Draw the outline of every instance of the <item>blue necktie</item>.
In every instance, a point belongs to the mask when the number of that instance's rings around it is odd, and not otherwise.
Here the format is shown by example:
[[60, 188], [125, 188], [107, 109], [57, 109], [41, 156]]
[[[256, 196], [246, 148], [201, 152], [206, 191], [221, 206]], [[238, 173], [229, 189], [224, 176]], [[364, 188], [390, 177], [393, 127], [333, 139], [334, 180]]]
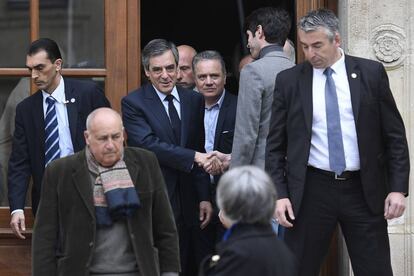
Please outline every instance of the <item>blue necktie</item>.
[[337, 96], [335, 83], [332, 77], [333, 70], [329, 67], [325, 69], [324, 74], [326, 75], [325, 94], [326, 115], [327, 123], [327, 133], [328, 139], [329, 157], [330, 169], [338, 175], [339, 175], [345, 170], [346, 166], [344, 150], [340, 120], [340, 116]]
[[174, 134], [175, 134], [176, 142], [177, 145], [180, 145], [181, 131], [181, 121], [178, 115], [178, 113], [173, 103], [174, 96], [170, 94], [166, 96], [165, 100], [169, 101], [168, 102], [168, 111], [171, 124]]
[[45, 120], [45, 138], [46, 136], [45, 143], [45, 167], [52, 161], [60, 157], [59, 138], [58, 124], [56, 111], [55, 104], [56, 100], [50, 95], [47, 99], [46, 97], [47, 108]]

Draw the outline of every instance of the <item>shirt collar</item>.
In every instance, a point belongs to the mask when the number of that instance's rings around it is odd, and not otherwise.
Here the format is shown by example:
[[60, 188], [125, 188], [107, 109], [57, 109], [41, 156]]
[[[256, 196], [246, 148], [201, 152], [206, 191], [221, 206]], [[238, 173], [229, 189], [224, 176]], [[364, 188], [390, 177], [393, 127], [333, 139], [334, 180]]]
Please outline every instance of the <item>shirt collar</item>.
[[66, 101], [64, 87], [64, 81], [62, 75], [60, 78], [60, 81], [56, 89], [50, 94], [42, 90], [43, 99], [44, 101], [47, 97], [51, 96], [59, 103], [63, 103], [63, 105]]
[[[162, 102], [164, 101], [167, 96], [167, 94], [165, 94], [157, 90], [155, 86], [153, 84], [153, 87], [155, 90], [158, 96]], [[176, 88], [176, 87], [175, 85], [171, 93], [170, 94], [174, 96], [175, 100], [177, 100], [180, 104], [180, 98], [178, 92]]]
[[331, 64], [331, 68], [333, 69], [333, 71], [337, 73], [345, 67], [345, 57], [344, 52], [340, 47], [339, 49], [341, 53], [341, 55], [340, 59], [338, 59], [332, 66]]
[[270, 52], [277, 51], [283, 52], [283, 47], [280, 46], [275, 44], [271, 44], [269, 45], [264, 47], [260, 50], [259, 55], [259, 59], [263, 57]]
[[209, 107], [205, 106], [206, 111], [207, 110], [210, 110], [216, 107], [218, 107], [218, 109], [220, 109], [224, 100], [225, 93], [226, 93], [225, 89], [224, 88], [223, 92], [220, 97], [216, 103]]

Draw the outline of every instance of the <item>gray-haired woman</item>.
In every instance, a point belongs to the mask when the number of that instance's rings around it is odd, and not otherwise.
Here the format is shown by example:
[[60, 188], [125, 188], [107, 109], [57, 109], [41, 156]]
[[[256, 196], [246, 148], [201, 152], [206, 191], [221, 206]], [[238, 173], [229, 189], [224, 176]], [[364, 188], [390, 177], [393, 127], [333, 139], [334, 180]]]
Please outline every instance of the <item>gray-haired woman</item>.
[[293, 255], [281, 240], [277, 238], [271, 226], [270, 222], [274, 212], [276, 196], [276, 191], [272, 182], [269, 177], [262, 169], [252, 166], [241, 166], [230, 170], [221, 177], [217, 190], [217, 203], [220, 210], [220, 219], [227, 230], [224, 235], [223, 240], [217, 247], [217, 255], [207, 257], [201, 264], [200, 275], [227, 275], [250, 276], [254, 275], [267, 276], [290, 276], [297, 275], [297, 264]]

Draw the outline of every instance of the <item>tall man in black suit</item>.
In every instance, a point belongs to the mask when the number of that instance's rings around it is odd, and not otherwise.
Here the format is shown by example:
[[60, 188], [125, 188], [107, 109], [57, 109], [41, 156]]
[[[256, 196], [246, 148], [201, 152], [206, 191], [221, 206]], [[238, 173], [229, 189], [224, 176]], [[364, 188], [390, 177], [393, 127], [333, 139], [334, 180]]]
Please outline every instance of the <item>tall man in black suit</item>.
[[163, 39], [154, 39], [145, 46], [142, 52], [142, 62], [145, 72], [150, 82], [122, 99], [122, 112], [124, 124], [128, 137], [128, 145], [141, 147], [154, 152], [158, 159], [165, 180], [179, 235], [182, 275], [197, 275], [197, 267], [204, 256], [209, 253], [210, 245], [203, 243], [203, 229], [207, 226], [211, 218], [212, 210], [209, 191], [209, 176], [197, 165], [203, 165], [207, 160], [207, 155], [204, 151], [204, 131], [203, 127], [204, 101], [200, 94], [190, 90], [176, 86], [178, 70], [178, 50], [174, 44]]
[[[15, 128], [11, 155], [9, 160], [8, 179], [8, 195], [11, 213], [11, 227], [16, 236], [23, 239], [22, 231], [25, 231], [25, 217], [23, 212], [30, 176], [33, 180], [32, 193], [32, 210], [35, 215], [40, 198], [41, 184], [45, 166], [54, 159], [72, 154], [83, 149], [85, 145], [83, 132], [86, 128], [86, 119], [89, 113], [99, 107], [109, 107], [110, 105], [100, 88], [92, 82], [73, 80], [62, 77], [61, 72], [63, 62], [59, 48], [55, 41], [47, 38], [41, 38], [30, 45], [27, 55], [26, 64], [31, 73], [31, 78], [39, 89], [36, 93], [25, 99], [16, 106]], [[49, 100], [53, 100], [53, 121], [57, 123], [53, 129], [51, 137], [57, 138], [52, 141], [52, 149], [57, 153], [49, 158], [46, 145], [51, 141], [50, 137], [46, 137], [47, 127], [45, 122]]]
[[[205, 134], [205, 149], [207, 153], [211, 152], [215, 150], [227, 154], [231, 153], [234, 133], [236, 112], [237, 108], [237, 97], [225, 90], [226, 78], [226, 69], [224, 60], [218, 51], [204, 51], [195, 55], [192, 61], [192, 65], [195, 78], [196, 89], [204, 96], [205, 104], [204, 124]], [[218, 210], [217, 205], [213, 204], [215, 212], [211, 223], [208, 230], [211, 231], [211, 245], [221, 240], [221, 238], [224, 232], [224, 228], [218, 219]], [[215, 200], [216, 188], [220, 175], [210, 176], [211, 184], [211, 191], [213, 203]]]
[[340, 47], [340, 36], [338, 30], [338, 18], [329, 10], [319, 10], [310, 12], [300, 20], [298, 34], [307, 61], [283, 72], [278, 75], [272, 110], [272, 117], [267, 146], [266, 164], [279, 193], [276, 209], [276, 215], [281, 225], [287, 227], [285, 238], [286, 242], [297, 256], [300, 263], [300, 275], [312, 276], [317, 275], [334, 229], [339, 222], [346, 241], [355, 275], [392, 275], [389, 243], [386, 220], [401, 216], [405, 208], [405, 198], [408, 192], [409, 168], [409, 157], [404, 125], [390, 90], [388, 78], [383, 66], [378, 62], [346, 55]]

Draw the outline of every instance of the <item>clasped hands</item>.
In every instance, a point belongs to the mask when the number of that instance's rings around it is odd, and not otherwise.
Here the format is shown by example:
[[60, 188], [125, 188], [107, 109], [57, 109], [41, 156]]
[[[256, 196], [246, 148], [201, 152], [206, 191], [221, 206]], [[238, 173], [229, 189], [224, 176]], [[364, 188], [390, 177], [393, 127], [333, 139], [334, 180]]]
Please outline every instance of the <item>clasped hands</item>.
[[213, 151], [208, 153], [204, 153], [196, 152], [195, 158], [195, 162], [201, 167], [208, 173], [212, 175], [216, 175], [224, 173], [229, 167], [231, 160], [231, 154], [225, 154], [218, 151]]

